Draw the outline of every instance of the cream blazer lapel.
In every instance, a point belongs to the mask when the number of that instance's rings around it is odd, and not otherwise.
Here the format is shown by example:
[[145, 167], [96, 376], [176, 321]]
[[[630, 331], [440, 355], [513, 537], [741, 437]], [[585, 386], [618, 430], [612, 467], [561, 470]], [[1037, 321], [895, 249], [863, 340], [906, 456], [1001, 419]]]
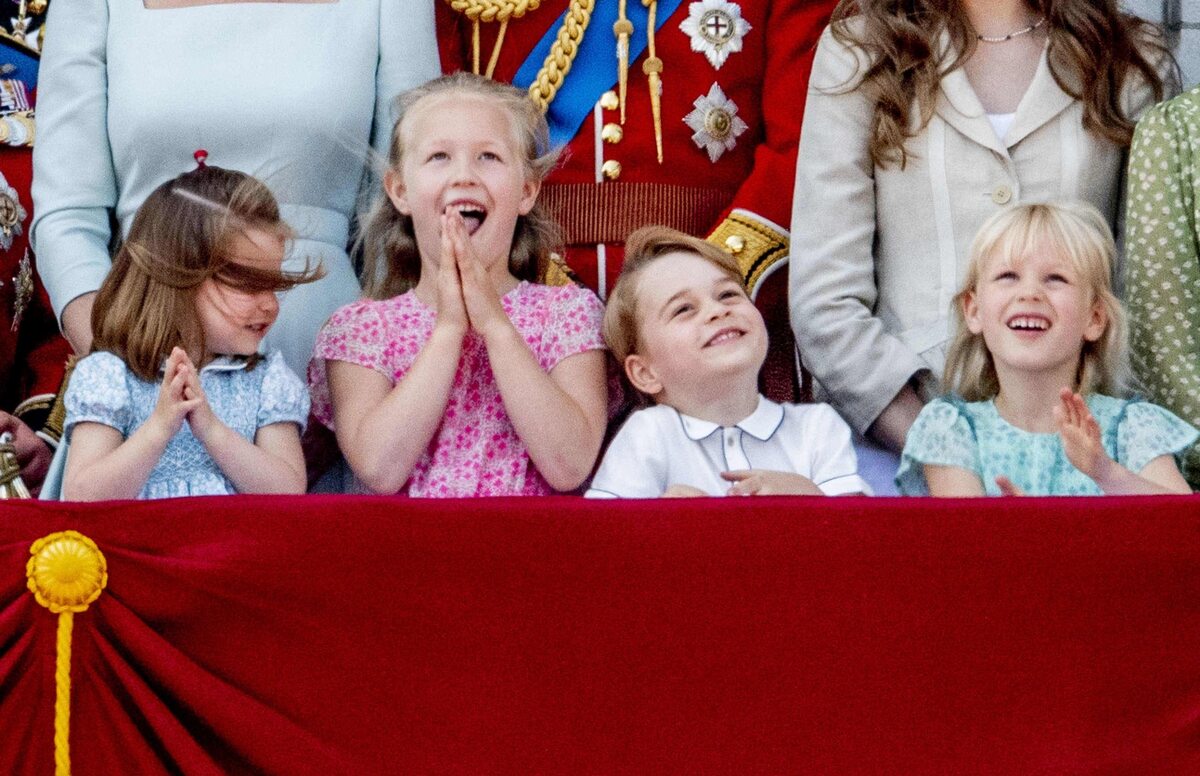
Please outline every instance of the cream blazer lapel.
[[997, 136], [963, 69], [959, 68], [943, 74], [934, 113], [949, 125], [966, 137], [1004, 157], [1008, 157], [1008, 152]]
[[1061, 113], [1074, 105], [1076, 101], [1059, 86], [1049, 67], [1047, 52], [1044, 48], [1033, 79], [1019, 103], [1014, 121], [1005, 138], [1006, 145], [1012, 147], [1031, 134], [1054, 119]]

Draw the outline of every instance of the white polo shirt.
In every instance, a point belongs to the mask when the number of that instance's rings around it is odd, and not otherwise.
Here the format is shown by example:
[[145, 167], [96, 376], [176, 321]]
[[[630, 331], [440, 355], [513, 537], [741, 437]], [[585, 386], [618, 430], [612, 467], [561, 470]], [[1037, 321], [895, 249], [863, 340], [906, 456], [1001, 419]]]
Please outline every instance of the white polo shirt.
[[730, 428], [684, 415], [663, 404], [634, 412], [613, 438], [586, 496], [601, 498], [657, 498], [671, 485], [692, 485], [711, 496], [725, 495], [732, 484], [719, 476], [722, 471], [753, 469], [793, 472], [809, 478], [827, 495], [871, 491], [859, 475], [849, 427], [831, 406], [824, 404], [777, 404], [760, 395], [756, 411]]

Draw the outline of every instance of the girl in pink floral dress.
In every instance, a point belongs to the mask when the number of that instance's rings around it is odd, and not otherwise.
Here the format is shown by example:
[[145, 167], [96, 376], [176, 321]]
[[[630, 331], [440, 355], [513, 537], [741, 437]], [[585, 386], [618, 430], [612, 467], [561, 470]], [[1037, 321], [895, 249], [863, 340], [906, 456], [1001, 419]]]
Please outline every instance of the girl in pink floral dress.
[[547, 263], [558, 230], [536, 203], [542, 179], [553, 164], [544, 117], [522, 91], [462, 72], [438, 79], [401, 96], [399, 119], [392, 133], [384, 190], [367, 221], [363, 239], [367, 298], [339, 309], [320, 332], [309, 374], [315, 417], [333, 430], [359, 485], [370, 492], [431, 496], [518, 495], [570, 491], [581, 486], [593, 467], [606, 425], [606, 390], [600, 302], [591, 292], [573, 285], [553, 287], [534, 283]]

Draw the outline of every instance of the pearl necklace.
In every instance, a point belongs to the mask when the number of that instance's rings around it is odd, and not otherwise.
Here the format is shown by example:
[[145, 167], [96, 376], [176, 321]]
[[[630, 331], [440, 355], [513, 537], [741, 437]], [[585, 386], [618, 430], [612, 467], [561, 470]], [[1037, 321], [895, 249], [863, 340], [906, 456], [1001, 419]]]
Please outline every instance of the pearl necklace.
[[991, 43], [1002, 43], [1017, 37], [1030, 33], [1039, 28], [1046, 22], [1046, 17], [1042, 16], [1034, 23], [1026, 27], [1002, 36], [986, 36], [981, 34], [977, 34], [977, 39], [982, 42]]

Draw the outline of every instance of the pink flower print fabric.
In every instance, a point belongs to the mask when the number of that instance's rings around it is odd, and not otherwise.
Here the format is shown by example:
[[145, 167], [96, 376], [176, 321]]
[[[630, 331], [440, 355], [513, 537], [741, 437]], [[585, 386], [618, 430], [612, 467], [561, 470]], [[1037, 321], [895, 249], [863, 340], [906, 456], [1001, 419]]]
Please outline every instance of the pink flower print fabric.
[[[401, 492], [412, 496], [451, 497], [549, 494], [553, 492], [532, 463], [505, 410], [482, 339], [472, 330], [466, 336], [443, 420], [426, 453], [419, 460]], [[313, 400], [313, 415], [331, 430], [335, 428], [325, 366], [327, 360], [345, 361], [380, 372], [395, 383], [402, 380], [432, 332], [437, 313], [408, 292], [388, 300], [361, 300], [337, 310], [320, 332], [308, 374]], [[504, 310], [546, 373], [567, 357], [605, 347], [600, 332], [604, 306], [591, 291], [573, 285], [553, 287], [523, 282], [502, 298]]]

